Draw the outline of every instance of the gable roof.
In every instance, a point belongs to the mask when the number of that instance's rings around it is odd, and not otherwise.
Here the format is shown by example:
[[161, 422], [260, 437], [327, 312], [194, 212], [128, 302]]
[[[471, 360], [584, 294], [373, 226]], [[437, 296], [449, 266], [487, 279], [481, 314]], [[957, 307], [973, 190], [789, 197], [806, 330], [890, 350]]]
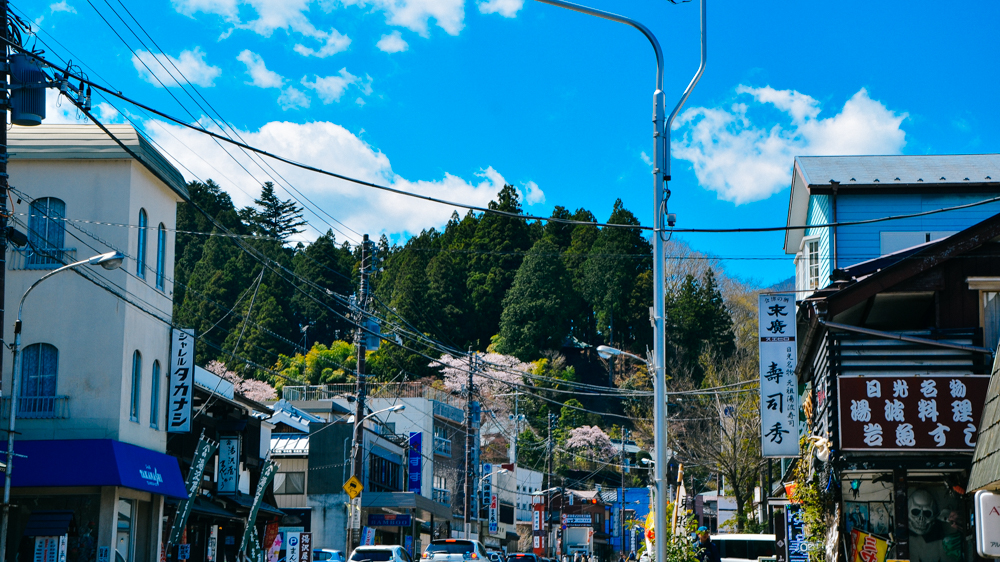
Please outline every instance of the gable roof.
[[[858, 190], [868, 192], [893, 192], [934, 191], [952, 193], [965, 191], [1000, 192], [1000, 154], [963, 155], [797, 156], [794, 160], [787, 226], [806, 224], [810, 194], [831, 193], [835, 187], [842, 191]], [[786, 232], [784, 248], [787, 255], [796, 253], [804, 234], [804, 230], [790, 230]]]
[[[11, 160], [133, 159], [116, 142], [97, 126], [92, 124], [62, 124], [28, 127], [12, 126], [7, 135]], [[154, 170], [161, 180], [184, 201], [190, 200], [184, 177], [180, 171], [142, 135], [129, 125], [119, 124], [105, 125], [110, 132]]]

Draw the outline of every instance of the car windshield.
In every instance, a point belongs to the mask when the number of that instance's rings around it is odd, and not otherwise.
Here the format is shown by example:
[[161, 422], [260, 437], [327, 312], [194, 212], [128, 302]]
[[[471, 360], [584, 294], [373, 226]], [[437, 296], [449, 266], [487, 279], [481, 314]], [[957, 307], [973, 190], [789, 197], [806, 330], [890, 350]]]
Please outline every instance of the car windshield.
[[457, 541], [453, 542], [430, 543], [425, 551], [430, 554], [438, 553], [447, 554], [462, 554], [475, 551], [475, 547], [471, 541]]
[[393, 559], [392, 551], [388, 550], [374, 549], [362, 549], [358, 548], [351, 556], [350, 560], [354, 561], [369, 560], [373, 562], [387, 562]]

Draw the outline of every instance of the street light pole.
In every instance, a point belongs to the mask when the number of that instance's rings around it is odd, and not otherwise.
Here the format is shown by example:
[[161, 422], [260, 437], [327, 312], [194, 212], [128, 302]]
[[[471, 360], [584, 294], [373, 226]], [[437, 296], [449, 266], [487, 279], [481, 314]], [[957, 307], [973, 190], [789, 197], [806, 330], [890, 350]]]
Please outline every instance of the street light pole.
[[[655, 53], [657, 65], [653, 112], [654, 134], [654, 194], [653, 273], [654, 292], [652, 316], [654, 343], [652, 367], [654, 386], [654, 443], [657, 462], [655, 466], [656, 503], [655, 508], [655, 530], [662, 536], [666, 527], [666, 508], [667, 504], [665, 480], [667, 440], [665, 372], [665, 241], [662, 236], [666, 230], [664, 223], [672, 227], [675, 221], [673, 215], [667, 215], [667, 200], [670, 194], [667, 184], [670, 179], [670, 150], [669, 137], [671, 124], [704, 72], [707, 59], [706, 20], [706, 0], [700, 1], [701, 61], [698, 69], [673, 110], [664, 123], [663, 64], [662, 50], [656, 38], [648, 28], [639, 22], [611, 13], [559, 0], [537, 0], [544, 3], [625, 24], [637, 29], [650, 41]], [[655, 562], [665, 562], [666, 552], [664, 540], [657, 540]]]
[[62, 266], [44, 275], [29, 286], [19, 301], [17, 318], [14, 328], [15, 337], [12, 353], [12, 365], [10, 401], [7, 434], [6, 466], [5, 470], [2, 520], [0, 520], [0, 561], [6, 560], [6, 547], [9, 523], [11, 476], [14, 455], [13, 450], [20, 378], [17, 373], [22, 326], [22, 313], [25, 300], [29, 293], [42, 282], [57, 274], [82, 265], [99, 265], [108, 270], [117, 269], [121, 264], [125, 256], [119, 252], [109, 252]]

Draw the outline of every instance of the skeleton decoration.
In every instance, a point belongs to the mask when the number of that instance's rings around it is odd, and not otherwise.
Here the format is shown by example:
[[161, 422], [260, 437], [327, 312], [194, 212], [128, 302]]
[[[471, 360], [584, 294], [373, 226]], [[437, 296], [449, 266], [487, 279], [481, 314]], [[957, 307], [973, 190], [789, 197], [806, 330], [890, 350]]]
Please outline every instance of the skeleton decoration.
[[928, 533], [936, 520], [938, 510], [936, 502], [931, 494], [925, 490], [917, 490], [909, 495], [908, 504], [909, 528], [910, 533], [914, 535], [923, 536]]

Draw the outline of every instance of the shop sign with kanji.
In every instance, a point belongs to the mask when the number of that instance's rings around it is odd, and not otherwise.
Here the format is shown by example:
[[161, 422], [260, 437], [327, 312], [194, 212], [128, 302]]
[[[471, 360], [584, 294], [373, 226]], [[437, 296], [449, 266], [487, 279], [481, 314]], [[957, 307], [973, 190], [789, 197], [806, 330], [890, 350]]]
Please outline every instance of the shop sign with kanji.
[[797, 457], [799, 452], [797, 381], [795, 371], [797, 356], [796, 339], [795, 294], [760, 294], [759, 299], [759, 337], [761, 432], [762, 452], [764, 457]]
[[842, 376], [838, 380], [839, 398], [840, 441], [842, 450], [915, 451], [973, 451], [978, 439], [978, 429], [989, 382], [988, 375], [935, 375], [917, 376], [870, 375], [853, 377]]

